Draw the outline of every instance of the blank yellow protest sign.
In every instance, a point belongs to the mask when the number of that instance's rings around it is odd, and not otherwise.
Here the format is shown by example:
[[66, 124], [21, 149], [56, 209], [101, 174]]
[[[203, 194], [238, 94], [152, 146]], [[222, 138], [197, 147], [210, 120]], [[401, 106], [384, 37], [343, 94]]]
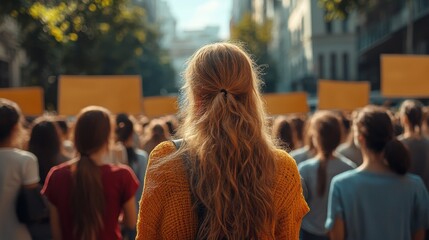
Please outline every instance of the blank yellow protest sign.
[[384, 97], [429, 97], [429, 56], [407, 55], [383, 55], [381, 58], [381, 92]]
[[5, 98], [15, 102], [18, 104], [23, 114], [26, 115], [34, 116], [43, 114], [44, 110], [44, 92], [42, 88], [38, 87], [28, 87], [26, 88], [10, 88], [0, 89], [0, 98]]
[[364, 107], [369, 104], [370, 90], [370, 86], [369, 82], [363, 81], [354, 82], [349, 81], [319, 80], [318, 87], [318, 109], [323, 110], [339, 110], [352, 111], [358, 108]]
[[60, 76], [58, 90], [58, 110], [61, 115], [76, 115], [83, 108], [92, 105], [102, 106], [108, 109], [113, 113], [118, 113], [123, 112], [131, 114], [137, 114], [141, 113], [141, 80], [139, 76], [66, 76]]
[[161, 97], [144, 97], [142, 101], [143, 103], [143, 112], [146, 116], [151, 117], [157, 117], [167, 115], [176, 114], [178, 111], [177, 97], [173, 96], [163, 96]]
[[307, 113], [309, 110], [307, 99], [307, 94], [303, 92], [295, 92], [297, 93], [277, 94], [265, 94], [264, 97], [266, 104], [267, 112], [272, 115], [276, 115], [296, 113]]

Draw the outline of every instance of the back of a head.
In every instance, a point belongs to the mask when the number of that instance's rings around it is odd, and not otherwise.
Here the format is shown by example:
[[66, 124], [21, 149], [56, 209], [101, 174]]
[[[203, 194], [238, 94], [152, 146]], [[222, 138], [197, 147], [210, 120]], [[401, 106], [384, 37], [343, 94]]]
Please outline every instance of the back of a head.
[[55, 122], [59, 128], [59, 131], [60, 129], [62, 135], [63, 135], [66, 139], [69, 133], [69, 127], [67, 121], [64, 119], [57, 119]]
[[410, 126], [411, 131], [419, 131], [421, 134], [421, 130], [423, 118], [423, 105], [420, 101], [414, 100], [407, 100], [402, 103], [400, 108], [400, 112], [402, 116], [406, 117]]
[[341, 125], [337, 116], [334, 112], [326, 111], [320, 111], [315, 113], [311, 119], [310, 128], [311, 133], [313, 141], [317, 151], [325, 157], [329, 157], [335, 150], [341, 142], [342, 132]]
[[304, 140], [304, 136], [303, 138], [304, 133], [305, 121], [303, 117], [295, 116], [293, 116], [290, 120], [294, 129], [295, 134], [296, 132], [296, 137], [299, 142], [303, 142]]
[[312, 133], [311, 128], [312, 130], [312, 122], [311, 120], [313, 116], [312, 114], [307, 120], [305, 123], [303, 134], [303, 138], [305, 146], [308, 147], [309, 150], [314, 153], [315, 151], [315, 149], [314, 144], [312, 139], [313, 139]]
[[89, 155], [98, 151], [103, 146], [108, 143], [110, 135], [111, 129], [110, 113], [105, 108], [92, 106], [83, 109], [79, 115], [75, 124], [74, 133], [74, 141], [77, 151], [82, 155]]
[[169, 115], [171, 116], [167, 116], [165, 120], [165, 123], [168, 129], [169, 134], [170, 136], [174, 136], [176, 133], [177, 128], [178, 124], [178, 120], [177, 119], [174, 115]]
[[34, 121], [33, 126], [31, 130], [30, 139], [28, 145], [28, 150], [36, 155], [39, 163], [39, 171], [42, 183], [43, 183], [50, 168], [54, 166], [56, 161], [60, 154], [61, 148], [61, 142], [58, 130], [56, 123], [52, 120], [48, 118], [44, 117], [40, 117]]
[[162, 141], [166, 140], [166, 132], [164, 128], [160, 123], [157, 123], [152, 126], [152, 132], [151, 132], [154, 139], [162, 139]]
[[287, 118], [283, 117], [279, 117], [274, 120], [272, 131], [274, 137], [280, 140], [280, 145], [286, 150], [293, 150], [294, 148], [293, 129], [290, 123]]
[[347, 117], [345, 112], [341, 111], [334, 111], [334, 112], [337, 116], [342, 132], [342, 141], [340, 142], [344, 142], [346, 141], [351, 129], [351, 120]]
[[359, 133], [364, 137], [367, 149], [375, 153], [384, 153], [384, 156], [387, 161], [390, 168], [395, 172], [399, 174], [405, 174], [410, 166], [410, 156], [408, 151], [402, 143], [395, 138], [392, 121], [386, 110], [380, 107], [372, 106], [367, 106], [359, 112], [355, 120], [355, 124]]
[[19, 124], [21, 116], [20, 110], [17, 104], [11, 101], [6, 99], [0, 98], [0, 143], [4, 143], [6, 141], [10, 138], [14, 128], [17, 124]]
[[[204, 47], [197, 51], [189, 62], [185, 74], [185, 84], [184, 88], [186, 92], [187, 102], [187, 108], [182, 111], [185, 115], [184, 119], [186, 127], [193, 125], [202, 132], [209, 130], [225, 130], [224, 133], [225, 138], [232, 139], [232, 135], [228, 135], [228, 132], [235, 133], [240, 130], [228, 125], [230, 123], [242, 123], [242, 121], [250, 121], [256, 125], [244, 132], [250, 135], [261, 135], [261, 130], [264, 130], [265, 117], [259, 89], [260, 81], [257, 76], [257, 73], [249, 56], [238, 46], [228, 43], [216, 43]], [[180, 129], [182, 135], [184, 128]], [[239, 144], [234, 141], [234, 145]], [[224, 129], [230, 127], [232, 129]]]
[[116, 117], [116, 129], [115, 131], [117, 140], [123, 143], [127, 141], [132, 135], [134, 131], [134, 125], [127, 114], [125, 114], [121, 113], [123, 114], [118, 114]]
[[205, 46], [194, 54], [188, 64], [185, 74], [185, 108], [181, 111], [184, 120], [178, 131], [178, 136], [183, 137], [186, 143], [180, 150], [186, 151], [190, 157], [192, 166], [191, 175], [191, 188], [198, 201], [208, 209], [202, 222], [197, 238], [206, 239], [255, 239], [258, 233], [269, 231], [266, 227], [272, 226], [274, 219], [273, 196], [271, 187], [273, 183], [275, 170], [274, 155], [274, 146], [265, 123], [265, 115], [259, 89], [259, 81], [257, 72], [250, 57], [238, 46], [228, 43], [218, 43]]
[[105, 201], [100, 169], [94, 161], [90, 158], [91, 154], [96, 153], [106, 147], [110, 140], [111, 126], [110, 114], [108, 110], [101, 107], [92, 106], [83, 109], [79, 115], [76, 122], [74, 132], [74, 142], [77, 150], [80, 156], [74, 176], [74, 185], [72, 193], [72, 204], [73, 212], [80, 214], [74, 214], [74, 232], [76, 239], [95, 239], [96, 235], [103, 225], [103, 217]]
[[337, 115], [333, 112], [329, 111], [317, 111], [311, 119], [310, 128], [309, 130], [313, 140], [313, 144], [318, 153], [322, 156], [319, 165], [317, 175], [317, 191], [319, 196], [323, 196], [326, 192], [327, 164], [327, 162], [341, 142], [342, 133], [341, 126], [340, 122]]

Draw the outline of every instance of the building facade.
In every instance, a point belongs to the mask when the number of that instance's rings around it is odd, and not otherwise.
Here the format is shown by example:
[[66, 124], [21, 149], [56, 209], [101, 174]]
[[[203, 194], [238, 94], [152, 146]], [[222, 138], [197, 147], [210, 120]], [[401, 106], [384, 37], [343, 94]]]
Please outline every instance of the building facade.
[[232, 23], [239, 21], [240, 14], [249, 10], [255, 22], [262, 23], [267, 20], [272, 21], [272, 41], [269, 47], [270, 56], [275, 59], [278, 79], [277, 90], [283, 92], [304, 90], [312, 94], [317, 92], [317, 79], [347, 80], [358, 80], [357, 67], [356, 14], [351, 14], [347, 19], [328, 22], [324, 19], [325, 12], [320, 6], [317, 0], [261, 0], [241, 1], [237, 0], [233, 2]]
[[387, 5], [386, 0], [378, 0], [372, 8], [364, 12], [359, 15], [357, 48], [358, 50], [358, 62], [359, 78], [371, 81], [371, 88], [375, 90], [380, 90], [380, 56], [383, 54], [429, 54], [429, 0], [406, 0], [390, 1]]
[[337, 20], [329, 22], [325, 21], [324, 15], [324, 11], [319, 5], [317, 0], [284, 0], [279, 4], [275, 5], [276, 9], [275, 14], [275, 22], [273, 26], [273, 40], [271, 47], [271, 52], [277, 52], [278, 56], [276, 57], [279, 70], [280, 82], [279, 86], [281, 91], [296, 91], [303, 90], [312, 94], [317, 92], [317, 79], [346, 80], [357, 80], [357, 64], [356, 37], [355, 33], [356, 23], [356, 15], [352, 14], [346, 19], [341, 21]]

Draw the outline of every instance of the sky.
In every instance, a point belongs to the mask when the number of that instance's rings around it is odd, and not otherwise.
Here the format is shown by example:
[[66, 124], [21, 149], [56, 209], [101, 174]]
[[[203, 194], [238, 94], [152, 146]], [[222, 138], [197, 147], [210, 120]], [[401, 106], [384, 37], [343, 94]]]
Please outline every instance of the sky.
[[219, 35], [223, 39], [229, 38], [229, 23], [231, 15], [232, 0], [167, 0], [173, 15], [177, 21], [177, 31], [202, 29], [206, 26], [220, 26], [220, 31]]

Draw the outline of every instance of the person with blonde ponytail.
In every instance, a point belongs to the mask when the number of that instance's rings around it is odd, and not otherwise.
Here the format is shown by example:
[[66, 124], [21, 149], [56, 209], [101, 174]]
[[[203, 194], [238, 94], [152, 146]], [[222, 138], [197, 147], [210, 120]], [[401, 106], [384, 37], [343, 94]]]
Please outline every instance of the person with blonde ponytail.
[[74, 144], [79, 155], [78, 158], [52, 168], [47, 177], [42, 192], [47, 198], [50, 204], [51, 226], [54, 239], [71, 240], [122, 239], [118, 220], [120, 212], [124, 212], [123, 221], [126, 228], [135, 229], [136, 215], [135, 195], [138, 185], [138, 181], [130, 168], [124, 165], [106, 164], [108, 156], [112, 128], [110, 114], [107, 109], [99, 107], [87, 107], [82, 110], [77, 119], [74, 134]]
[[183, 142], [166, 141], [157, 146], [151, 153], [141, 201], [137, 227], [137, 239], [175, 239], [179, 240], [196, 239], [298, 239], [301, 220], [309, 209], [304, 199], [299, 175], [295, 161], [284, 151], [277, 148], [272, 139], [266, 125], [266, 118], [259, 89], [260, 83], [256, 69], [251, 59], [239, 46], [229, 43], [218, 43], [204, 46], [191, 57], [185, 72], [185, 103], [181, 112], [183, 120], [177, 133]]
[[395, 138], [393, 124], [389, 114], [381, 107], [367, 106], [359, 112], [353, 126], [355, 143], [362, 149], [363, 159], [363, 164], [356, 169], [340, 174], [333, 178], [330, 189], [327, 218], [325, 226], [330, 232], [330, 240], [378, 240], [382, 239], [423, 240], [425, 235], [425, 229], [429, 227], [429, 195], [421, 178], [416, 175], [407, 173], [410, 166], [410, 155], [405, 146]]

